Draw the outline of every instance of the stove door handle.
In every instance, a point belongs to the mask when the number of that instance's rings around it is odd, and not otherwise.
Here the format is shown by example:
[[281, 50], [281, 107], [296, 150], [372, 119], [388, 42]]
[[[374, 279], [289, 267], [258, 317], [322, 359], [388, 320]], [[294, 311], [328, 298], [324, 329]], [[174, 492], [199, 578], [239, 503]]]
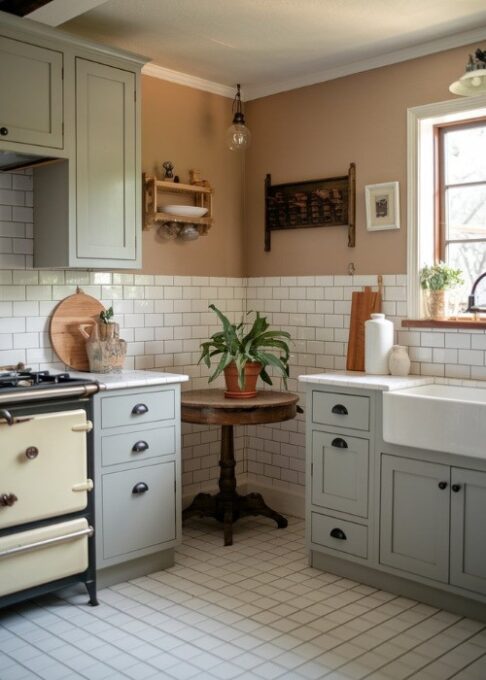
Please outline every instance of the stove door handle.
[[92, 491], [94, 487], [93, 481], [91, 479], [87, 479], [85, 482], [79, 483], [72, 486], [72, 491], [75, 492]]
[[75, 425], [70, 429], [74, 432], [91, 432], [93, 429], [93, 424], [91, 421], [87, 420], [86, 422], [78, 425]]

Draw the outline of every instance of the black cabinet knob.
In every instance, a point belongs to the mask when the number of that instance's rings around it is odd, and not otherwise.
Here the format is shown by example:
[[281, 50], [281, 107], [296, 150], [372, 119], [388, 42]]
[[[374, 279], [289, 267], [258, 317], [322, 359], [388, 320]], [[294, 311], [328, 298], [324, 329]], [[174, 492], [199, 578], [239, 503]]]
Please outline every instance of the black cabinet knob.
[[148, 485], [147, 484], [143, 482], [139, 482], [134, 486], [132, 490], [132, 494], [142, 494], [148, 491], [149, 489]]
[[148, 413], [149, 410], [145, 403], [140, 403], [135, 405], [132, 409], [132, 414], [135, 415], [142, 415]]
[[440, 481], [438, 484], [439, 489], [443, 490], [447, 488], [448, 485], [447, 482], [443, 481]]
[[459, 492], [461, 489], [461, 485], [459, 484], [453, 484], [451, 487], [452, 491], [455, 493]]
[[342, 530], [338, 528], [331, 529], [330, 536], [339, 540], [347, 540], [347, 538], [345, 534]]
[[337, 404], [333, 406], [331, 410], [333, 414], [342, 415], [348, 415], [348, 411], [346, 407], [341, 404]]
[[338, 448], [345, 449], [349, 448], [347, 443], [344, 439], [340, 438], [335, 438], [332, 442], [331, 446]]
[[3, 136], [7, 136], [9, 132], [8, 128], [7, 128], [3, 126], [1, 127], [0, 128], [0, 135]]
[[149, 449], [149, 445], [146, 441], [142, 440], [138, 441], [133, 445], [132, 450], [135, 453], [141, 453]]

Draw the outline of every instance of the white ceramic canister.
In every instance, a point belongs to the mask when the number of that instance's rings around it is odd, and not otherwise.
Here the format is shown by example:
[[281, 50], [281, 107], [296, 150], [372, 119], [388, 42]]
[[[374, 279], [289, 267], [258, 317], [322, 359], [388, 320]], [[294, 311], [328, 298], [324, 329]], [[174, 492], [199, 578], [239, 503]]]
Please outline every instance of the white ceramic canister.
[[399, 376], [401, 377], [409, 375], [411, 363], [406, 346], [397, 345], [393, 345], [390, 353], [389, 362], [389, 369], [392, 376]]
[[369, 374], [382, 375], [389, 375], [389, 356], [394, 340], [394, 327], [392, 322], [386, 319], [384, 314], [378, 313], [372, 313], [370, 319], [365, 322], [365, 372]]

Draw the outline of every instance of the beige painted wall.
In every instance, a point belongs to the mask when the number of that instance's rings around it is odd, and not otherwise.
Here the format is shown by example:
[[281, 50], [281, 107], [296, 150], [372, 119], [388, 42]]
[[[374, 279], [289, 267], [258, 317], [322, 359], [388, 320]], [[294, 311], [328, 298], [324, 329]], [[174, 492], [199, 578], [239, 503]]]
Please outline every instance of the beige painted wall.
[[[182, 181], [188, 181], [188, 172], [190, 168], [200, 169], [203, 178], [207, 178], [215, 189], [214, 206], [215, 223], [207, 235], [193, 242], [167, 241], [159, 236], [156, 229], [143, 232], [143, 272], [152, 274], [210, 276], [243, 276], [242, 215], [243, 159], [225, 148], [224, 139], [225, 132], [231, 121], [231, 100], [227, 98], [150, 77], [143, 76], [142, 84], [142, 169], [149, 174], [161, 176], [161, 163], [168, 159], [175, 163], [175, 171]], [[172, 194], [171, 201], [176, 202]]]
[[[253, 137], [246, 161], [246, 272], [247, 276], [326, 274], [346, 273], [348, 262], [355, 262], [357, 274], [406, 272], [406, 138], [407, 108], [453, 98], [447, 88], [462, 72], [472, 46], [460, 48], [249, 102], [246, 107], [247, 118]], [[345, 175], [351, 161], [357, 164], [357, 246], [353, 249], [347, 248], [347, 236], [345, 227], [319, 228], [272, 232], [272, 252], [264, 253], [264, 180], [266, 173], [271, 173], [273, 183]], [[365, 222], [364, 185], [395, 180], [400, 181], [401, 231], [366, 232]]]

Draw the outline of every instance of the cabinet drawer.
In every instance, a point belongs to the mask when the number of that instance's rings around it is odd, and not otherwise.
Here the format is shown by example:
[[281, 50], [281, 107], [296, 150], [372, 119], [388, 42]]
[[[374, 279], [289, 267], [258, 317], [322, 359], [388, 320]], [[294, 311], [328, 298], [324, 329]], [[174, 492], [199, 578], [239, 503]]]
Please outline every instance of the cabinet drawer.
[[176, 539], [175, 474], [175, 462], [166, 462], [119, 472], [106, 473], [102, 476], [103, 518], [103, 558], [107, 559], [131, 553]]
[[102, 466], [108, 466], [128, 462], [137, 462], [155, 457], [171, 455], [175, 454], [175, 426], [166, 426], [168, 427], [142, 428], [132, 432], [113, 435], [106, 435], [101, 439], [102, 459]]
[[169, 420], [175, 418], [175, 394], [173, 389], [168, 391], [142, 392], [133, 394], [102, 397], [101, 402], [101, 425], [103, 429], [145, 423]]
[[315, 423], [368, 431], [369, 429], [369, 397], [349, 395], [337, 393], [313, 391], [312, 404], [312, 419]]
[[[311, 513], [311, 539], [313, 543], [338, 551], [343, 552], [363, 558], [367, 558], [367, 527], [350, 522], [317, 513]], [[341, 537], [335, 537], [331, 534], [335, 534]]]
[[312, 504], [320, 506], [333, 510], [363, 517], [368, 517], [368, 455], [369, 441], [366, 439], [317, 431], [313, 431], [312, 436]]

